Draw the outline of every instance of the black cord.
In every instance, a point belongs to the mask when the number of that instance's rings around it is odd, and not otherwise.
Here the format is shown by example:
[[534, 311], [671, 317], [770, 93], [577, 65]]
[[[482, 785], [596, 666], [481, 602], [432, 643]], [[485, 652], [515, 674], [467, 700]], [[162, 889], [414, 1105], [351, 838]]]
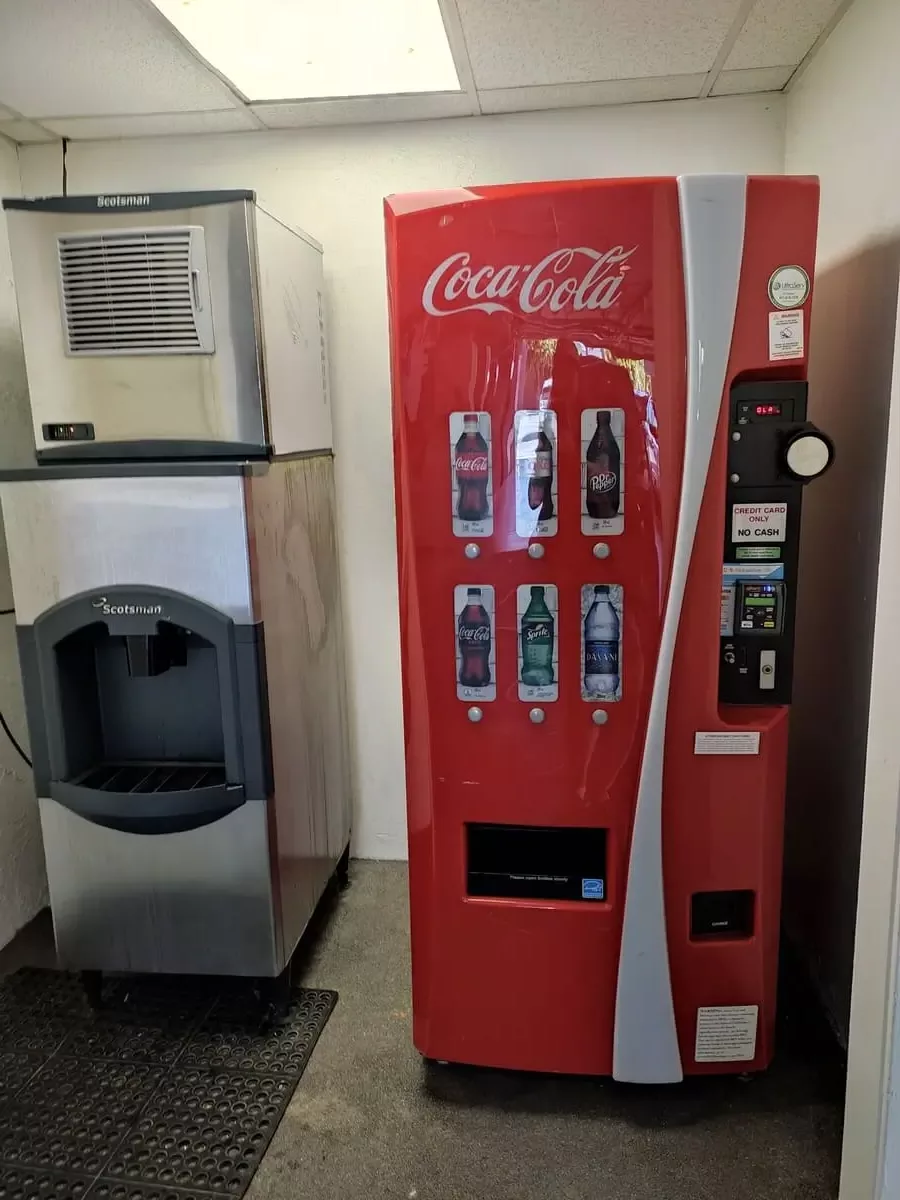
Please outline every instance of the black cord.
[[[10, 742], [19, 755], [30, 769], [32, 766], [32, 761], [24, 751], [11, 730], [1, 710], [0, 713], [0, 725], [5, 733]], [[13, 615], [15, 609], [5, 609], [0, 611], [0, 616], [7, 615]]]

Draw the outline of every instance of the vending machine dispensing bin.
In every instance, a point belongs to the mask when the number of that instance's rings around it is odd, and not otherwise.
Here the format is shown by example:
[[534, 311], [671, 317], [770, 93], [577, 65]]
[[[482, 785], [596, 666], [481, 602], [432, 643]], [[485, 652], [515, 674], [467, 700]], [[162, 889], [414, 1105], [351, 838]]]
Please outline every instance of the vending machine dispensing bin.
[[819, 188], [814, 178], [691, 176], [502, 186], [391, 197], [386, 204], [409, 835], [415, 1044], [425, 1057], [508, 1068], [603, 1074], [634, 1082], [673, 1082], [685, 1073], [759, 1071], [773, 1056], [785, 781], [802, 487], [831, 464], [832, 443], [807, 421], [807, 355]]

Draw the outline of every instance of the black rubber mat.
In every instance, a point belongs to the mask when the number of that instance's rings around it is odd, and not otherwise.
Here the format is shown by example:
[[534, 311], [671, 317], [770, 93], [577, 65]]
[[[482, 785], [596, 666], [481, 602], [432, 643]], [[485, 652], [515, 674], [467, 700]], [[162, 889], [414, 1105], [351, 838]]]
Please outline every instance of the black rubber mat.
[[210, 1200], [214, 1197], [243, 1195], [273, 1135], [338, 998], [332, 991], [297, 989], [285, 1014], [272, 1018], [246, 983], [138, 977], [105, 981], [102, 1009], [90, 1010], [77, 976], [28, 969], [0, 983], [0, 1200]]

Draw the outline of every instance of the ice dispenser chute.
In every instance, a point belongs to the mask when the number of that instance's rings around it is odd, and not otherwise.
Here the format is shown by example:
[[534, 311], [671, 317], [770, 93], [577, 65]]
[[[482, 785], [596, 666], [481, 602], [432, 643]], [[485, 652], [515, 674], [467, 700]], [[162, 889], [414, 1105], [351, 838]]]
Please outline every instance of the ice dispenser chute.
[[247, 802], [263, 801], [272, 793], [262, 623], [236, 624], [227, 614], [189, 596], [161, 588], [120, 586], [74, 596], [47, 610], [19, 633], [30, 727], [41, 731], [33, 747], [37, 790], [91, 822], [135, 834], [176, 833], [209, 824]]

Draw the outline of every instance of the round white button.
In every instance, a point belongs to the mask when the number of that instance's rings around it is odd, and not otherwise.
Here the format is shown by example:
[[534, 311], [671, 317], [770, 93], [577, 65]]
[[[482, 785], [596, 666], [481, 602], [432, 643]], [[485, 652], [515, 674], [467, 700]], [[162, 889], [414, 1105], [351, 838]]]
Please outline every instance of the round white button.
[[540, 543], [531, 543], [528, 548], [528, 554], [531, 559], [539, 559], [543, 557], [545, 552], [544, 546]]
[[796, 476], [803, 479], [811, 479], [823, 473], [829, 465], [831, 458], [831, 449], [826, 440], [816, 433], [811, 433], [797, 436], [788, 446], [786, 454], [786, 462], [789, 470]]
[[594, 557], [598, 559], [604, 559], [608, 557], [610, 553], [610, 548], [608, 544], [603, 542], [599, 542], [594, 544], [592, 551]]
[[608, 713], [602, 709], [595, 709], [592, 713], [592, 720], [595, 725], [602, 725], [606, 723], [608, 719]]
[[483, 717], [483, 710], [477, 706], [473, 706], [468, 709], [468, 718], [471, 722], [476, 723], [480, 722]]
[[473, 542], [465, 544], [464, 553], [468, 559], [474, 559], [480, 556], [480, 548], [478, 544]]
[[529, 713], [529, 718], [532, 723], [537, 724], [543, 723], [545, 719], [545, 714], [544, 710], [538, 707], [533, 707]]

